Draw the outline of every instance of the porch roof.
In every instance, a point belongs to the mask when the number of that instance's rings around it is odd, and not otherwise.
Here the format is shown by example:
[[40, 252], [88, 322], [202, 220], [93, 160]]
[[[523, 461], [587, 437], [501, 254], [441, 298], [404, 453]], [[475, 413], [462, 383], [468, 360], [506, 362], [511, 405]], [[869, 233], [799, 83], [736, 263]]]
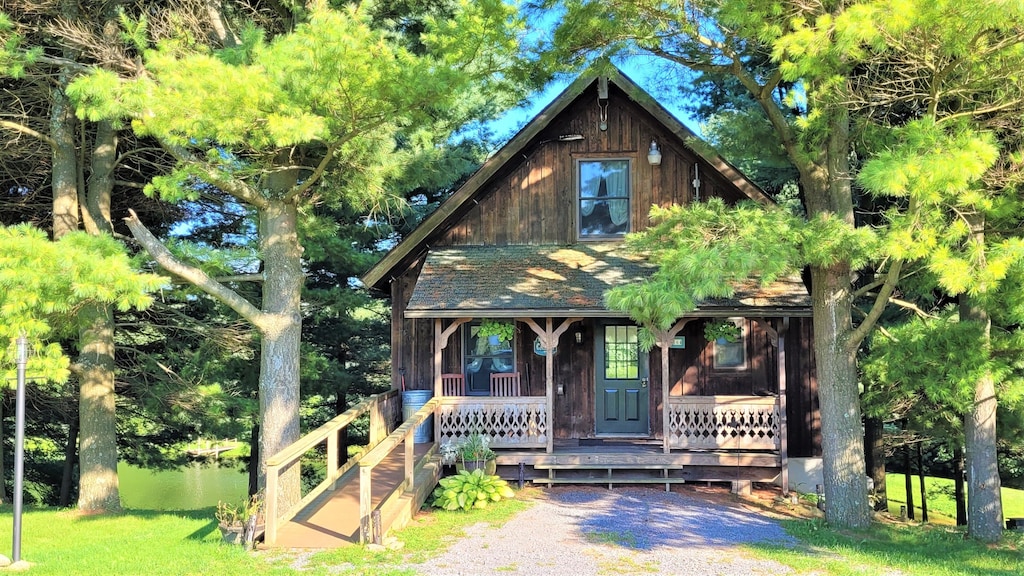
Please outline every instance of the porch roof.
[[[620, 243], [587, 243], [571, 245], [462, 246], [430, 249], [404, 315], [409, 318], [550, 316], [621, 317], [623, 313], [605, 309], [604, 293], [611, 288], [643, 280], [653, 273], [655, 266], [636, 256], [626, 252]], [[733, 298], [704, 301], [691, 316], [775, 315], [810, 316], [810, 297], [799, 277], [784, 278], [764, 288], [755, 279], [736, 286]]]

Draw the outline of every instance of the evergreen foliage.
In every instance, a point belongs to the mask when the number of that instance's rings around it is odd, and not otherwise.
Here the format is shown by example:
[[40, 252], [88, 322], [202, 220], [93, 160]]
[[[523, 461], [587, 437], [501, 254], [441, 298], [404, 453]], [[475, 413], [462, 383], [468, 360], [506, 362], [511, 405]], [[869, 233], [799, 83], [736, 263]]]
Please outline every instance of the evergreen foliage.
[[68, 234], [56, 242], [50, 241], [42, 231], [26, 225], [0, 228], [0, 306], [0, 341], [5, 345], [0, 350], [0, 367], [5, 378], [13, 382], [16, 357], [13, 342], [22, 333], [30, 340], [33, 352], [30, 356], [28, 370], [33, 377], [59, 382], [65, 381], [69, 375], [69, 361], [58, 342], [60, 338], [75, 335], [79, 327], [76, 321], [77, 310], [88, 303], [108, 303], [122, 311], [146, 308], [152, 301], [151, 292], [160, 288], [166, 281], [163, 277], [137, 272], [120, 243], [108, 236], [94, 236], [83, 233]]

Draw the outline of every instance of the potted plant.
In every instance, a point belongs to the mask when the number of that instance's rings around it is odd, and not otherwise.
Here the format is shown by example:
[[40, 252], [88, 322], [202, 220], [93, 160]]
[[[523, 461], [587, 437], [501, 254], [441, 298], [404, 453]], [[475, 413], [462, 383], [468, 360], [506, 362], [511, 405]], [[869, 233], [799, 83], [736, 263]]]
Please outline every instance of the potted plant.
[[730, 343], [734, 343], [738, 341], [742, 335], [742, 329], [732, 321], [724, 318], [723, 320], [711, 321], [706, 322], [704, 326], [704, 333], [706, 341], [711, 342], [715, 342], [722, 340]]
[[264, 501], [262, 493], [258, 492], [241, 500], [237, 503], [219, 501], [215, 514], [223, 541], [232, 544], [244, 544], [248, 546], [252, 546], [257, 536], [264, 531]]
[[442, 462], [449, 464], [454, 464], [457, 471], [482, 469], [488, 475], [494, 474], [496, 470], [496, 454], [489, 447], [490, 440], [489, 436], [478, 433], [471, 433], [460, 440], [449, 442], [442, 445], [441, 450]]
[[504, 342], [511, 342], [515, 333], [515, 328], [513, 322], [503, 321], [499, 321], [488, 319], [483, 319], [477, 333], [477, 338], [487, 338], [494, 346]]

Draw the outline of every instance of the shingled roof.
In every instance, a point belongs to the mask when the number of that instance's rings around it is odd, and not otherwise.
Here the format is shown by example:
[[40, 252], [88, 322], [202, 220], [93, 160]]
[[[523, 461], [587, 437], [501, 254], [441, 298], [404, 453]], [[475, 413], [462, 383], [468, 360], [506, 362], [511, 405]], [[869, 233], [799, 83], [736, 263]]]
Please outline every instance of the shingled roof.
[[[545, 315], [572, 316], [622, 316], [621, 312], [608, 311], [604, 305], [604, 293], [613, 287], [643, 280], [652, 274], [656, 267], [641, 258], [626, 252], [620, 243], [582, 243], [569, 246], [551, 245], [470, 246], [430, 249], [406, 311], [406, 317], [515, 317], [535, 311]], [[755, 280], [737, 286], [733, 298], [710, 300], [701, 304], [694, 315], [724, 315], [781, 312], [794, 316], [809, 315], [810, 299], [800, 278], [787, 278], [763, 288]]]

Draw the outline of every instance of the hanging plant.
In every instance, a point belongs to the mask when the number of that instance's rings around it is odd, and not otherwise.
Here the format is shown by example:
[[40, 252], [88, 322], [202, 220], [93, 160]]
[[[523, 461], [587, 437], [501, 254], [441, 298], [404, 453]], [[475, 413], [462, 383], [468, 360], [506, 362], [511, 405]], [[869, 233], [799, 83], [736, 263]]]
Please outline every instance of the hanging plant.
[[704, 326], [704, 334], [707, 342], [714, 342], [723, 339], [727, 342], [733, 343], [738, 342], [742, 334], [740, 326], [728, 319], [721, 319], [723, 320], [711, 321], [706, 322]]
[[484, 319], [481, 324], [477, 333], [477, 337], [482, 339], [494, 336], [501, 342], [511, 342], [515, 333], [515, 328], [513, 322], [503, 321], [499, 321], [488, 319]]

